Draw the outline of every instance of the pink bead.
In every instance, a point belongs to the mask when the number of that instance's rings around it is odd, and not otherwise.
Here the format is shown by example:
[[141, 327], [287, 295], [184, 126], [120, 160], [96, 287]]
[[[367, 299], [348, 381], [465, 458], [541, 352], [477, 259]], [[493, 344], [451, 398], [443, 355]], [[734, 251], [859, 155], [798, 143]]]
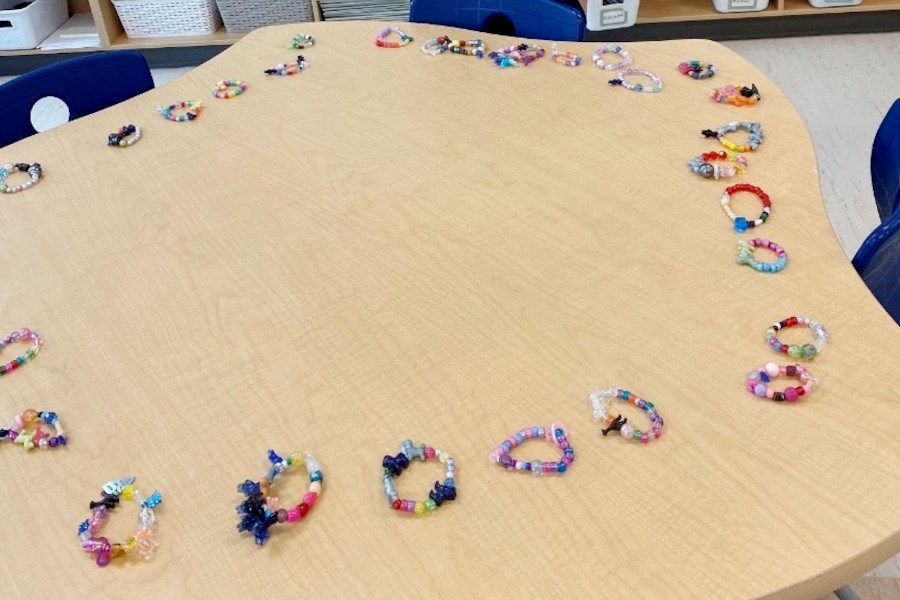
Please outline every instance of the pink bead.
[[784, 390], [784, 397], [787, 402], [795, 402], [798, 398], [798, 394], [794, 387], [789, 387]]
[[633, 436], [634, 430], [632, 426], [628, 424], [624, 424], [620, 429], [620, 434], [623, 438], [628, 439]]
[[647, 444], [650, 440], [649, 435], [646, 433], [642, 433], [641, 438], [641, 443]]
[[662, 432], [661, 428], [655, 427], [652, 429], [652, 433], [655, 438], [660, 438], [662, 434]]
[[288, 522], [296, 522], [300, 520], [300, 513], [299, 509], [295, 507], [287, 511], [287, 518]]
[[543, 464], [543, 472], [547, 473], [551, 473], [556, 471], [556, 464], [551, 462], [548, 462]]
[[765, 396], [768, 399], [773, 399], [774, 397], [774, 390], [771, 388], [767, 388]]
[[310, 506], [312, 509], [317, 499], [318, 495], [314, 492], [310, 492], [305, 494], [303, 498], [303, 502]]
[[770, 362], [765, 364], [764, 368], [767, 375], [771, 378], [777, 377], [780, 372], [778, 365], [773, 362]]
[[425, 451], [425, 455], [426, 459], [431, 459], [435, 457], [436, 456], [436, 452], [434, 448], [432, 447], [426, 447]]

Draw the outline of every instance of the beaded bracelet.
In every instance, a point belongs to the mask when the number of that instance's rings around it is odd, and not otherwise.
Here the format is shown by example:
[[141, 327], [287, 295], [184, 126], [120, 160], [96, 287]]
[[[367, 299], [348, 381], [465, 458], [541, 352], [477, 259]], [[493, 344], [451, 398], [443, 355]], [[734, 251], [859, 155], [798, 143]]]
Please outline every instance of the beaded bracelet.
[[[36, 185], [42, 176], [42, 166], [38, 163], [29, 164], [27, 163], [17, 163], [15, 164], [7, 164], [0, 166], [0, 193], [6, 193], [10, 194], [24, 191]], [[29, 180], [20, 184], [10, 185], [6, 183], [9, 174], [15, 171], [20, 171], [28, 174]]]
[[496, 65], [502, 68], [511, 67], [517, 67], [520, 63], [524, 66], [528, 66], [532, 62], [544, 56], [545, 50], [541, 47], [522, 43], [517, 45], [505, 47], [490, 53], [489, 57], [493, 59]]
[[[395, 456], [386, 455], [383, 459], [383, 488], [389, 503], [394, 510], [412, 513], [419, 515], [436, 511], [446, 501], [456, 500], [457, 494], [455, 479], [455, 459], [438, 449], [422, 444], [416, 446], [408, 439], [402, 442], [400, 452]], [[434, 489], [429, 492], [427, 501], [416, 501], [400, 498], [394, 484], [394, 479], [402, 473], [409, 465], [411, 460], [416, 459], [424, 462], [435, 458], [445, 465], [444, 483], [435, 482]]]
[[[199, 115], [202, 105], [201, 101], [188, 100], [174, 103], [164, 108], [158, 108], [158, 113], [168, 120], [175, 122], [182, 122], [195, 120]], [[180, 115], [175, 115], [173, 111], [181, 108], [188, 108], [186, 112]]]
[[142, 131], [140, 126], [130, 124], [122, 127], [116, 132], [108, 135], [108, 145], [110, 146], [125, 147], [133, 145], [142, 139]]
[[[743, 240], [739, 240], [737, 245], [738, 249], [737, 263], [742, 264], [746, 264], [758, 271], [763, 272], [778, 272], [784, 269], [788, 261], [788, 257], [784, 249], [779, 245], [772, 241], [756, 238], [747, 241]], [[773, 262], [767, 262], [757, 261], [753, 256], [754, 248], [764, 248], [774, 251], [778, 258]]]
[[[818, 385], [819, 380], [811, 374], [805, 366], [799, 364], [795, 365], [780, 366], [772, 362], [770, 362], [749, 373], [747, 384], [747, 389], [758, 397], [770, 399], [779, 402], [783, 401], [794, 402], [800, 397], [809, 393]], [[778, 377], [780, 375], [797, 378], [801, 381], [802, 385], [794, 387], [786, 387], [782, 392], [777, 392], [767, 385], [770, 380]]]
[[761, 96], [755, 84], [751, 87], [730, 85], [720, 88], [714, 88], [710, 94], [710, 98], [715, 102], [720, 103], [726, 103], [738, 106], [745, 106], [757, 104], [761, 100]]
[[[593, 409], [594, 418], [603, 422], [602, 436], [604, 436], [613, 431], [619, 431], [621, 437], [627, 440], [631, 439], [645, 444], [652, 440], [661, 437], [664, 422], [652, 403], [626, 390], [617, 387], [593, 391], [589, 396], [589, 401]], [[614, 417], [608, 411], [611, 398], [617, 398], [622, 401], [633, 405], [645, 411], [650, 419], [651, 427], [649, 431], [642, 431], [633, 427], [619, 414]]]
[[[619, 72], [616, 77], [608, 82], [612, 86], [620, 86], [626, 89], [637, 92], [642, 92], [657, 93], [661, 91], [663, 87], [663, 83], [660, 77], [649, 71], [637, 69], [626, 69]], [[625, 76], [639, 75], [644, 76], [650, 79], [653, 85], [646, 89], [642, 84], [632, 84], [624, 80]]]
[[[376, 36], [373, 41], [376, 46], [387, 48], [399, 48], [407, 45], [415, 39], [408, 35], [398, 27], [389, 26], [382, 29]], [[386, 41], [385, 38], [392, 33], [395, 33], [401, 37], [399, 42]]]
[[[90, 503], [92, 516], [79, 524], [78, 533], [82, 547], [87, 552], [96, 555], [97, 566], [106, 567], [112, 560], [122, 557], [136, 550], [140, 556], [146, 560], [151, 558], [157, 549], [155, 534], [156, 529], [154, 508], [159, 505], [162, 500], [160, 493], [155, 491], [146, 499], [133, 487], [134, 477], [125, 478], [108, 482], [103, 486], [101, 500]], [[138, 519], [138, 527], [134, 535], [129, 537], [122, 543], [110, 543], [106, 537], [94, 537], [99, 533], [108, 517], [108, 513], [116, 508], [121, 498], [138, 502], [141, 507]]]
[[445, 36], [447, 48], [451, 53], [475, 56], [478, 58], [483, 58], [486, 45], [484, 41], [480, 39], [468, 40], [456, 40], [450, 39]]
[[[700, 132], [703, 136], [709, 138], [717, 138], [722, 145], [728, 149], [735, 152], [748, 152], [755, 151], [762, 143], [764, 136], [760, 123], [756, 122], [732, 122], [721, 126], [716, 130], [707, 129]], [[739, 145], [726, 138], [726, 134], [738, 131], [739, 130], [744, 130], [748, 132], [748, 136], [747, 143]]]
[[448, 44], [449, 38], [446, 36], [439, 36], [441, 37], [427, 39], [421, 47], [421, 53], [431, 56], [436, 56], [448, 50]]
[[679, 64], [677, 68], [681, 73], [695, 79], [702, 79], [711, 78], [717, 73], [717, 69], [714, 65], [697, 60], [690, 60]]
[[[717, 180], [723, 178], [730, 178], [746, 172], [747, 166], [747, 158], [743, 155], [728, 151], [712, 151], [703, 154], [692, 159], [687, 163], [688, 167], [695, 173], [705, 178], [713, 178]], [[720, 165], [718, 161], [725, 161], [735, 163], [732, 165]]]
[[[321, 466], [318, 460], [308, 452], [304, 455], [293, 454], [285, 460], [272, 450], [268, 451], [268, 459], [272, 463], [265, 478], [259, 482], [248, 480], [237, 486], [238, 491], [247, 497], [237, 507], [237, 511], [240, 516], [240, 521], [237, 527], [238, 532], [252, 532], [256, 545], [263, 546], [270, 537], [269, 528], [276, 523], [296, 523], [306, 516], [313, 507], [322, 493], [323, 477]], [[308, 491], [297, 506], [287, 509], [279, 508], [279, 498], [270, 495], [271, 489], [277, 479], [285, 472], [301, 463], [305, 465], [310, 481]]]
[[287, 76], [293, 75], [308, 67], [308, 64], [302, 55], [298, 55], [296, 62], [280, 63], [273, 68], [264, 70], [264, 74], [270, 75]]
[[212, 92], [213, 96], [220, 99], [231, 99], [243, 93], [247, 89], [248, 85], [246, 82], [239, 80], [224, 80], [218, 82]]
[[[549, 429], [538, 426], [527, 427], [515, 433], [502, 442], [489, 456], [490, 462], [498, 464], [503, 468], [521, 471], [529, 471], [535, 475], [541, 475], [547, 473], [564, 474], [575, 460], [574, 450], [568, 442], [566, 429], [562, 425], [552, 424]], [[509, 453], [515, 448], [530, 439], [544, 439], [563, 450], [559, 461], [553, 462], [531, 461], [527, 462], [514, 459]]]
[[[792, 316], [773, 324], [765, 333], [766, 342], [775, 352], [786, 354], [792, 358], [813, 361], [824, 349], [829, 335], [825, 327], [820, 323], [807, 317], [799, 316]], [[790, 345], [780, 342], [776, 336], [777, 332], [783, 328], [791, 327], [801, 325], [809, 327], [815, 337], [814, 342], [801, 345]]]
[[[592, 60], [598, 68], [609, 71], [622, 71], [631, 65], [633, 60], [630, 54], [619, 45], [611, 44], [603, 46], [594, 52], [592, 56]], [[621, 58], [620, 62], [614, 63], [606, 63], [602, 58], [603, 54], [616, 54]]]
[[24, 353], [8, 363], [0, 365], [0, 376], [15, 370], [34, 358], [40, 351], [43, 345], [43, 339], [38, 333], [27, 328], [22, 328], [11, 333], [4, 338], [0, 338], [0, 352], [9, 344], [13, 343], [30, 341], [32, 345]]
[[295, 35], [292, 39], [291, 44], [288, 48], [295, 49], [304, 49], [310, 47], [314, 45], [314, 38], [310, 35], [300, 33]]
[[[16, 415], [8, 429], [0, 429], [0, 443], [5, 439], [22, 445], [25, 450], [30, 450], [36, 447], [41, 448], [55, 448], [67, 445], [67, 438], [56, 413], [28, 409], [20, 415]], [[41, 428], [42, 424], [55, 428], [53, 436]]]
[[[734, 231], [738, 233], [744, 233], [747, 229], [760, 226], [768, 220], [771, 210], [771, 202], [769, 196], [760, 188], [751, 184], [741, 183], [726, 188], [721, 200], [721, 204], [724, 211], [733, 223]], [[763, 209], [759, 217], [753, 221], [749, 221], [744, 217], [737, 217], [730, 207], [731, 196], [736, 193], [743, 191], [750, 192], [758, 196], [763, 205]]]
[[560, 53], [558, 46], [555, 42], [552, 46], [551, 56], [554, 62], [569, 67], [575, 67], [580, 65], [582, 61], [582, 57], [569, 51]]

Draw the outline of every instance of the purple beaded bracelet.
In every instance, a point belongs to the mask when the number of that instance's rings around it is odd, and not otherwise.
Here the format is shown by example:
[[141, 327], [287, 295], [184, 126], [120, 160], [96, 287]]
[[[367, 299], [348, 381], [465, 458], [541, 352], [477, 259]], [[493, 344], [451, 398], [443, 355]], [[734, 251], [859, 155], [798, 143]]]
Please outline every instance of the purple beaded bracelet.
[[[569, 444], [565, 427], [561, 425], [551, 424], [549, 429], [537, 426], [527, 427], [517, 432], [502, 442], [489, 456], [490, 462], [499, 464], [503, 468], [521, 471], [529, 471], [535, 475], [553, 473], [564, 474], [574, 461], [574, 450]], [[545, 439], [561, 449], [563, 453], [559, 461], [553, 462], [531, 461], [527, 462], [514, 459], [509, 454], [513, 449], [530, 439]]]

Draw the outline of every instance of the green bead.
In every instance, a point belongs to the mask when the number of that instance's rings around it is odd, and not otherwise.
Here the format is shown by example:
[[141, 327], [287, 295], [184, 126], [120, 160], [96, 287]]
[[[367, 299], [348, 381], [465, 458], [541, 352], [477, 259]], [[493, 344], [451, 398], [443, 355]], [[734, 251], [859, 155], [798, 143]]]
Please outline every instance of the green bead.
[[792, 358], [801, 358], [802, 352], [800, 346], [794, 345], [790, 345], [788, 349], [788, 355]]
[[640, 440], [641, 438], [642, 433], [640, 430], [635, 428], [633, 434], [633, 439]]
[[437, 506], [434, 500], [429, 499], [424, 502], [426, 512], [432, 512], [436, 510]]
[[801, 350], [803, 358], [808, 359], [812, 359], [816, 357], [817, 351], [814, 345], [807, 343], [802, 346]]

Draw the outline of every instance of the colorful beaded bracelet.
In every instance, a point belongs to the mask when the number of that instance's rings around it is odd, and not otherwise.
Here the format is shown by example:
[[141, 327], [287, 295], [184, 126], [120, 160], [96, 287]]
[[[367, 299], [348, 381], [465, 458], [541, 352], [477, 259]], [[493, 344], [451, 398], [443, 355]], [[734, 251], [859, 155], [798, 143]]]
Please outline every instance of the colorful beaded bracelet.
[[[732, 122], [724, 125], [715, 130], [706, 129], [701, 131], [702, 136], [709, 138], [717, 138], [722, 145], [728, 149], [735, 152], [749, 152], [757, 150], [762, 143], [764, 136], [760, 123], [754, 122]], [[747, 144], [737, 144], [733, 142], [726, 137], [728, 133], [735, 132], [739, 130], [745, 130], [748, 134]]]
[[[446, 501], [456, 500], [457, 490], [455, 480], [455, 459], [438, 449], [422, 444], [416, 446], [408, 439], [402, 442], [400, 452], [395, 456], [386, 455], [383, 459], [383, 489], [389, 503], [394, 510], [420, 515], [434, 512]], [[394, 479], [402, 473], [414, 458], [424, 462], [430, 460], [436, 459], [445, 466], [445, 471], [443, 483], [435, 482], [434, 489], [429, 492], [427, 501], [417, 501], [400, 498], [394, 484]]]
[[[382, 29], [373, 40], [375, 45], [379, 47], [390, 48], [399, 48], [407, 45], [415, 39], [408, 35], [398, 27], [389, 26]], [[400, 42], [390, 42], [385, 40], [386, 37], [392, 33], [395, 33], [400, 36]]]
[[[24, 450], [30, 450], [36, 447], [41, 448], [55, 448], [67, 445], [67, 438], [56, 413], [52, 412], [37, 411], [29, 408], [20, 415], [16, 415], [8, 429], [0, 429], [0, 443], [5, 439], [23, 445]], [[53, 427], [55, 431], [52, 435], [41, 428], [42, 424]]]
[[[631, 65], [633, 60], [630, 54], [619, 45], [610, 44], [603, 46], [594, 52], [592, 56], [592, 60], [598, 68], [609, 71], [622, 71]], [[606, 63], [602, 58], [603, 54], [616, 54], [621, 58], [620, 62], [614, 63]]]
[[[314, 506], [322, 492], [323, 476], [321, 466], [317, 459], [308, 452], [304, 455], [293, 454], [285, 460], [272, 450], [268, 451], [268, 459], [272, 463], [265, 478], [259, 482], [248, 480], [237, 486], [238, 491], [247, 497], [237, 507], [237, 511], [240, 516], [240, 521], [237, 527], [238, 532], [252, 532], [256, 545], [263, 546], [270, 537], [269, 527], [277, 523], [295, 523], [304, 518]], [[301, 463], [305, 465], [310, 481], [308, 491], [298, 505], [288, 509], [280, 508], [279, 498], [270, 495], [271, 489], [277, 479], [285, 472]]]
[[302, 55], [298, 55], [296, 62], [280, 63], [273, 68], [264, 70], [264, 74], [270, 75], [285, 76], [293, 75], [308, 67], [308, 64]]
[[[29, 164], [27, 163], [17, 163], [15, 164], [7, 164], [0, 166], [0, 193], [6, 193], [10, 194], [24, 191], [36, 185], [42, 176], [42, 166], [38, 163]], [[28, 174], [29, 180], [20, 184], [10, 185], [6, 183], [9, 174], [16, 171], [24, 172]]]
[[[631, 439], [645, 444], [652, 440], [661, 437], [664, 422], [652, 403], [627, 390], [616, 387], [594, 391], [589, 396], [589, 401], [593, 409], [594, 418], [603, 422], [602, 436], [617, 430], [623, 439]], [[628, 419], [624, 418], [619, 414], [614, 417], [608, 410], [611, 398], [617, 398], [622, 401], [633, 405], [645, 411], [650, 419], [651, 427], [649, 431], [642, 431], [627, 423]]]
[[551, 56], [554, 62], [569, 67], [575, 67], [580, 65], [582, 61], [582, 57], [569, 51], [565, 52], [560, 52], [556, 43], [552, 44]]
[[[122, 557], [136, 550], [140, 556], [146, 560], [151, 558], [157, 549], [155, 534], [156, 529], [154, 508], [160, 504], [162, 498], [159, 492], [154, 492], [146, 499], [133, 487], [134, 477], [125, 478], [108, 482], [103, 486], [101, 500], [89, 503], [92, 516], [79, 524], [78, 533], [82, 547], [87, 552], [96, 555], [97, 566], [106, 567], [112, 560]], [[94, 537], [99, 533], [108, 517], [108, 513], [116, 508], [121, 498], [136, 501], [141, 507], [138, 518], [138, 527], [134, 535], [129, 537], [122, 543], [110, 543], [106, 537]]]
[[[738, 233], [744, 233], [747, 229], [760, 226], [767, 221], [770, 215], [772, 205], [769, 196], [760, 188], [751, 184], [741, 183], [726, 188], [721, 200], [722, 207], [727, 216], [732, 220], [734, 231]], [[730, 207], [730, 201], [733, 194], [744, 191], [756, 194], [763, 204], [763, 209], [759, 217], [753, 221], [749, 221], [744, 217], [737, 217]]]
[[[503, 468], [521, 471], [529, 471], [535, 475], [541, 475], [547, 473], [564, 474], [575, 460], [574, 450], [568, 442], [566, 429], [562, 425], [552, 424], [549, 429], [538, 426], [527, 427], [515, 433], [502, 442], [489, 456], [490, 462], [498, 464]], [[527, 462], [514, 459], [509, 453], [515, 448], [523, 444], [530, 439], [544, 439], [563, 450], [559, 461], [552, 461], [544, 462], [536, 460]]]
[[[762, 272], [778, 272], [784, 269], [788, 261], [788, 257], [785, 250], [779, 245], [772, 241], [756, 238], [747, 241], [743, 240], [739, 240], [737, 246], [738, 250], [737, 263], [749, 265], [756, 270]], [[766, 262], [758, 261], [753, 257], [753, 253], [756, 248], [764, 248], [772, 251], [778, 256], [774, 262]]]
[[218, 82], [212, 92], [213, 96], [220, 99], [231, 99], [243, 93], [247, 89], [248, 85], [246, 82], [239, 80], [224, 80]]
[[0, 338], [0, 352], [11, 343], [26, 342], [31, 342], [31, 346], [24, 353], [8, 363], [0, 365], [0, 376], [15, 370], [34, 358], [40, 351], [43, 345], [43, 339], [38, 333], [27, 328], [22, 328], [11, 333], [4, 338]]
[[681, 73], [695, 79], [701, 79], [712, 78], [717, 72], [717, 68], [710, 64], [697, 60], [690, 60], [679, 64], [677, 68]]
[[[792, 358], [813, 361], [825, 348], [829, 335], [825, 327], [820, 323], [807, 317], [799, 316], [793, 316], [773, 324], [765, 333], [766, 342], [775, 352], [786, 354]], [[814, 333], [815, 341], [801, 345], [790, 345], [780, 342], [776, 336], [777, 332], [783, 328], [791, 327], [801, 325], [808, 327]]]
[[[195, 120], [199, 115], [202, 105], [201, 101], [188, 100], [174, 103], [164, 108], [158, 108], [158, 113], [168, 120], [175, 122], [182, 122]], [[188, 110], [184, 113], [176, 116], [173, 111], [186, 107]]]
[[291, 44], [288, 48], [295, 49], [304, 49], [310, 47], [314, 45], [314, 38], [310, 35], [300, 33], [295, 35], [292, 39]]
[[495, 64], [501, 68], [512, 67], [516, 67], [520, 64], [527, 66], [532, 62], [544, 56], [545, 50], [541, 47], [523, 43], [513, 46], [505, 47], [490, 53], [489, 57], [494, 60]]
[[[614, 86], [620, 86], [626, 89], [637, 92], [642, 92], [657, 93], [661, 91], [663, 87], [663, 83], [660, 77], [649, 71], [637, 69], [625, 69], [617, 74], [616, 78], [609, 80], [609, 85]], [[626, 81], [624, 77], [635, 75], [645, 76], [651, 80], [653, 86], [647, 87], [641, 84], [632, 84]]]
[[715, 102], [720, 103], [726, 103], [738, 106], [745, 106], [757, 104], [761, 100], [761, 96], [755, 84], [751, 87], [730, 85], [719, 88], [714, 88], [710, 94], [710, 98]]
[[[687, 164], [690, 169], [695, 173], [705, 178], [713, 178], [717, 180], [723, 178], [730, 178], [746, 172], [747, 166], [747, 158], [743, 155], [728, 151], [712, 151], [704, 153], [690, 160]], [[724, 161], [734, 163], [733, 165], [720, 165], [718, 161]]]
[[421, 47], [421, 53], [431, 56], [436, 56], [448, 50], [448, 44], [449, 38], [446, 36], [439, 36], [441, 37], [427, 39]]
[[451, 53], [475, 56], [478, 58], [483, 58], [486, 45], [484, 41], [480, 39], [468, 40], [456, 40], [450, 39], [445, 36], [447, 48]]
[[108, 135], [108, 145], [110, 146], [125, 147], [133, 145], [142, 139], [142, 131], [140, 126], [130, 124], [122, 127], [116, 132]]
[[[749, 373], [747, 384], [747, 389], [758, 397], [770, 399], [779, 402], [783, 401], [794, 402], [799, 398], [811, 392], [818, 384], [819, 380], [810, 373], [804, 366], [799, 364], [795, 365], [780, 366], [772, 362], [770, 362]], [[798, 378], [803, 385], [795, 387], [786, 387], [782, 392], [777, 392], [767, 385], [773, 379], [781, 375]]]

